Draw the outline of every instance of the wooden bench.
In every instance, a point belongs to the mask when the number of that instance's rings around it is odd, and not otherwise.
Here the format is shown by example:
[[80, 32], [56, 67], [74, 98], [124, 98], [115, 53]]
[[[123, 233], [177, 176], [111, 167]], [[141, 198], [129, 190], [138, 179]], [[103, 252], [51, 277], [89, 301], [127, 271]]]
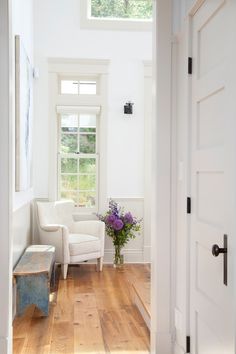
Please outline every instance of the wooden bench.
[[55, 247], [46, 245], [34, 245], [27, 248], [18, 263], [13, 273], [16, 280], [17, 290], [17, 314], [18, 316], [22, 315], [26, 307], [33, 304], [39, 308], [45, 316], [48, 316], [49, 308], [50, 282], [51, 278], [55, 280]]

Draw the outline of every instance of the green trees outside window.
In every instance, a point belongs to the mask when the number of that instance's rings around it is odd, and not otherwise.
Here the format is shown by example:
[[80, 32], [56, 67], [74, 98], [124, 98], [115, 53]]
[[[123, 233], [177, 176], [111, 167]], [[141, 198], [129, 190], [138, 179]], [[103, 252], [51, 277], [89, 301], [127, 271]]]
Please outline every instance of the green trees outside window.
[[119, 18], [136, 19], [147, 20], [152, 18], [152, 0], [91, 0], [91, 16], [98, 18]]
[[91, 116], [71, 115], [69, 114], [61, 116], [61, 125], [60, 129], [61, 133], [61, 137], [59, 146], [60, 160], [60, 197], [64, 199], [73, 199], [79, 207], [86, 207], [93, 208], [96, 203], [97, 174], [96, 141], [97, 133], [96, 122], [96, 116]]

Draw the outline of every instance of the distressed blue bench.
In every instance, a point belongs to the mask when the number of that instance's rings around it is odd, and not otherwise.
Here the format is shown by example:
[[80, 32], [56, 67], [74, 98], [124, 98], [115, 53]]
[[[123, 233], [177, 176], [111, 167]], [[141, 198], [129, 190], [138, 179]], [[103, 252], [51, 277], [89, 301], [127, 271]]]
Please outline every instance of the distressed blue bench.
[[13, 276], [15, 277], [17, 289], [17, 302], [16, 304], [17, 316], [21, 316], [27, 307], [33, 304], [41, 310], [44, 316], [48, 316], [49, 310], [50, 282], [52, 278], [55, 282], [55, 247], [47, 245], [34, 245], [27, 248], [21, 258], [13, 272]]

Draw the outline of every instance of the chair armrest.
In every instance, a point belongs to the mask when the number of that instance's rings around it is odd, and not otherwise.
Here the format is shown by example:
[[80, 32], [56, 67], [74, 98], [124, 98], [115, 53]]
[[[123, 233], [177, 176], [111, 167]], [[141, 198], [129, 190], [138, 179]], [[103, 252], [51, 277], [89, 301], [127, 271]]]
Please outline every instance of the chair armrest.
[[69, 257], [70, 259], [69, 250], [69, 231], [67, 227], [63, 225], [57, 224], [48, 224], [44, 225], [40, 225], [40, 243], [42, 244], [46, 244], [54, 246], [56, 250], [56, 262], [60, 263], [65, 264], [69, 263]]
[[63, 226], [64, 225], [54, 224], [47, 224], [45, 225], [40, 225], [41, 229], [43, 229], [45, 231], [50, 232], [54, 232], [59, 230], [61, 226], [62, 228]]
[[80, 221], [74, 222], [73, 227], [73, 231], [71, 232], [76, 233], [87, 234], [99, 237], [100, 238], [104, 238], [105, 234], [105, 223], [101, 221], [95, 220], [87, 220], [85, 221]]

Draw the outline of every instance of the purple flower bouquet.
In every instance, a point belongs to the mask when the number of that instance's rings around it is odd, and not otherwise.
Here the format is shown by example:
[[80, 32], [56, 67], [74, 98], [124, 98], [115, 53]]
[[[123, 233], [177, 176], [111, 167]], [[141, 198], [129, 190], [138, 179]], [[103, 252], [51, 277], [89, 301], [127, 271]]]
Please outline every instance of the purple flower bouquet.
[[106, 231], [107, 235], [111, 237], [115, 248], [114, 265], [115, 266], [121, 265], [123, 262], [123, 257], [121, 254], [121, 250], [130, 239], [134, 239], [136, 236], [136, 232], [140, 231], [141, 226], [140, 223], [142, 222], [135, 217], [129, 212], [125, 212], [124, 209], [119, 206], [112, 198], [109, 202], [109, 210], [103, 215], [97, 214], [98, 218], [105, 223]]

